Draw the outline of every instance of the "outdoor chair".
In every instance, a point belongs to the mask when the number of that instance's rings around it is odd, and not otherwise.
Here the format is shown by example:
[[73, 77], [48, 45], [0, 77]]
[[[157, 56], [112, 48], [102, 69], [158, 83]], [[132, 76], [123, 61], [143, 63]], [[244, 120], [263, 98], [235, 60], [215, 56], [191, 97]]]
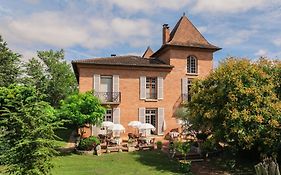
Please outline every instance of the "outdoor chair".
[[106, 141], [106, 135], [100, 134], [98, 134], [98, 137], [101, 143], [105, 143]]

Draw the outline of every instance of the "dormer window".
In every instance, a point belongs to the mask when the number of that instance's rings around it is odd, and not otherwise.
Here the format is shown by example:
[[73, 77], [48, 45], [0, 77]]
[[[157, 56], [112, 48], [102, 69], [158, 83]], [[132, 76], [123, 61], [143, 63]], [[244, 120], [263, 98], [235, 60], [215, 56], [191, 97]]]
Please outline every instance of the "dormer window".
[[189, 56], [187, 59], [187, 73], [196, 74], [198, 73], [198, 69], [197, 58], [194, 56]]

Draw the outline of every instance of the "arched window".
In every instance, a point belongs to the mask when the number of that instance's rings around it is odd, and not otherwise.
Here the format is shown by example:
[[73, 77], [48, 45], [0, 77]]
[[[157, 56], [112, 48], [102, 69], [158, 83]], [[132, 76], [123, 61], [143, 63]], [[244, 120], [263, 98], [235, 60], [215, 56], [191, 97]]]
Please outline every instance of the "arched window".
[[187, 73], [198, 73], [198, 71], [197, 58], [194, 56], [189, 56], [187, 59]]

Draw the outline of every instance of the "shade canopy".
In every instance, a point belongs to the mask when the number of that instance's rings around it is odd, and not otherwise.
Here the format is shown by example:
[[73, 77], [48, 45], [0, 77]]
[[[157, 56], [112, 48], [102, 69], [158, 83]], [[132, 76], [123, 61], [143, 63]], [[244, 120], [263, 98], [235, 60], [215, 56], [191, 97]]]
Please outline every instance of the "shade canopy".
[[134, 128], [139, 128], [142, 123], [139, 121], [133, 121], [129, 122], [128, 126], [130, 126]]
[[123, 125], [119, 124], [114, 124], [108, 127], [110, 128], [107, 129], [114, 131], [125, 131], [125, 127], [124, 129]]
[[140, 125], [139, 128], [141, 130], [149, 130], [147, 129], [155, 130], [156, 129], [152, 124], [148, 123], [144, 123]]
[[104, 121], [103, 123], [102, 121], [102, 125], [101, 123], [102, 127], [109, 127], [113, 125], [114, 125], [114, 123], [110, 121]]

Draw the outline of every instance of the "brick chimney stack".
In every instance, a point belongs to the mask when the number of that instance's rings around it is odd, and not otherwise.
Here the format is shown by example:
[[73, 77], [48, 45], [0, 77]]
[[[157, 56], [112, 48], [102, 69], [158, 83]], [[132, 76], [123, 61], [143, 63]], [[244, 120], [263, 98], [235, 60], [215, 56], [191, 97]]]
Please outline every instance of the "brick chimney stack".
[[168, 24], [164, 24], [163, 27], [163, 45], [167, 43], [168, 41], [169, 43], [170, 37], [170, 32]]

